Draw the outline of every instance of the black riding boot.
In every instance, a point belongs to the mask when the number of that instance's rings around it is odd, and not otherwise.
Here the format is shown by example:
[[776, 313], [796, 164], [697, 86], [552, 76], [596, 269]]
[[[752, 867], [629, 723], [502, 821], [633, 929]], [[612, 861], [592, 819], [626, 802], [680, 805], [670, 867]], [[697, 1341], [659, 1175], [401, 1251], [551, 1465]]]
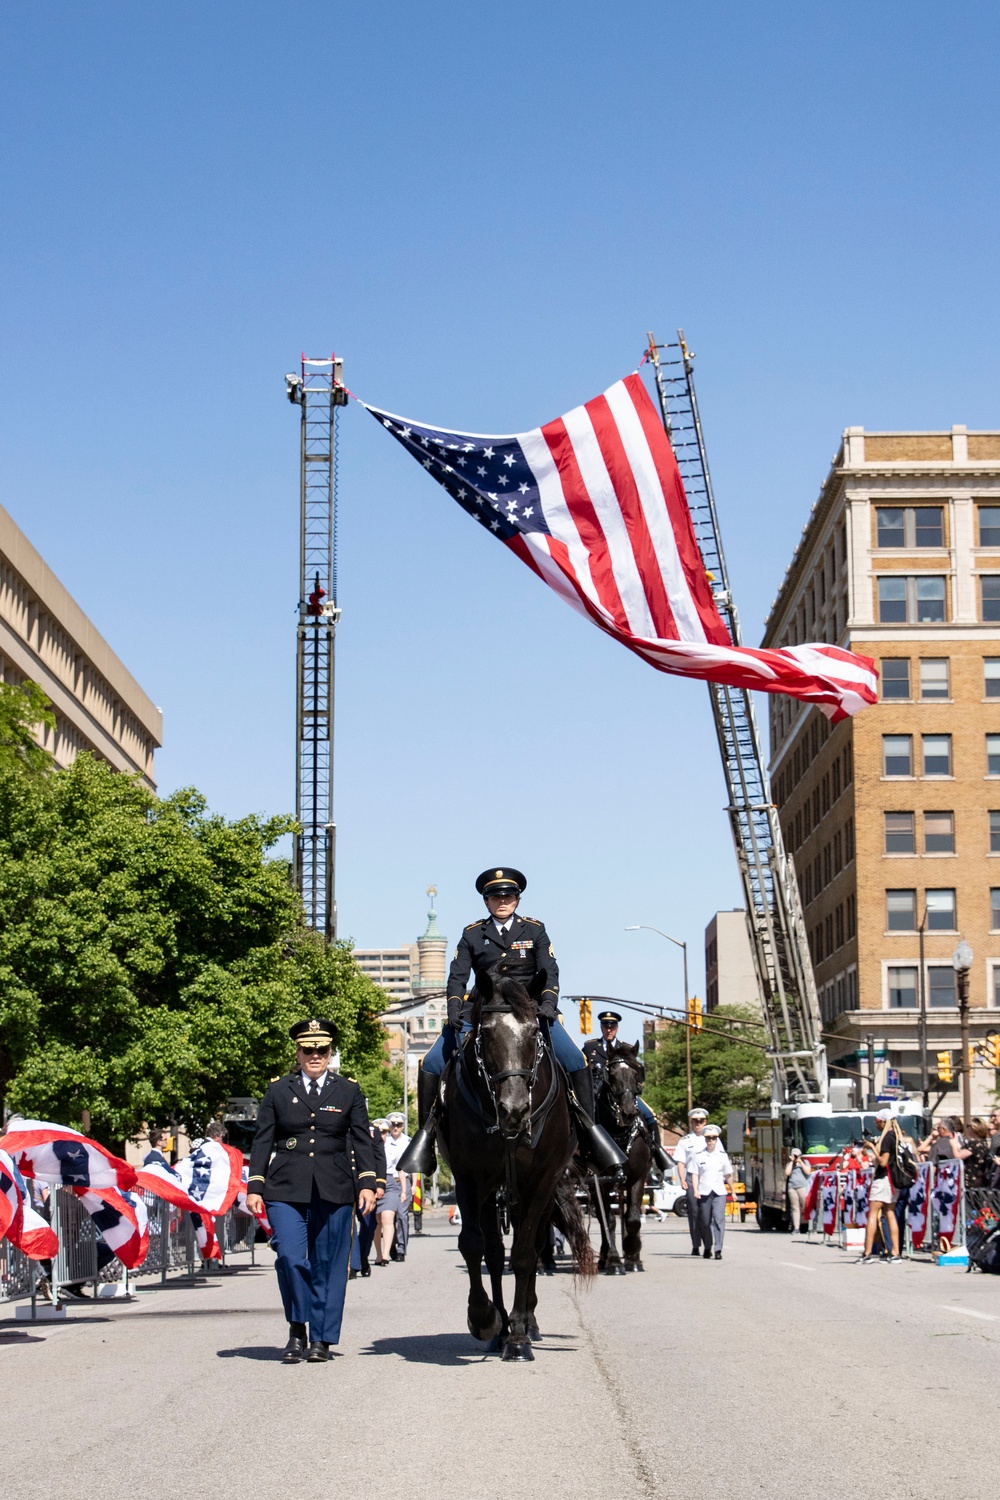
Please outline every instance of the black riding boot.
[[437, 1169], [437, 1161], [433, 1143], [436, 1126], [436, 1104], [440, 1079], [437, 1075], [427, 1074], [420, 1067], [417, 1077], [418, 1107], [418, 1129], [400, 1159], [396, 1170], [412, 1174], [432, 1175]]
[[672, 1168], [673, 1163], [662, 1144], [659, 1125], [654, 1115], [651, 1126], [652, 1137], [651, 1152], [654, 1162], [661, 1172], [665, 1173]]
[[569, 1084], [576, 1097], [576, 1106], [573, 1110], [582, 1158], [601, 1172], [615, 1172], [627, 1165], [627, 1157], [610, 1136], [594, 1119], [594, 1101], [593, 1078], [589, 1066], [568, 1075]]

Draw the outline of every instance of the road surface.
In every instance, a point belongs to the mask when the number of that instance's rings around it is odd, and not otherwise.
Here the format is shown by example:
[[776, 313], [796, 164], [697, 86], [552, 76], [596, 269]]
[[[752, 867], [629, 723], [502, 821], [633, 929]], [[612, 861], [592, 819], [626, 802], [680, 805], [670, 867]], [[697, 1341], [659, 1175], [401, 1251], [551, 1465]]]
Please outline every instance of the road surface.
[[691, 1258], [685, 1224], [675, 1219], [646, 1228], [646, 1273], [579, 1286], [567, 1272], [540, 1282], [539, 1320], [543, 1336], [533, 1364], [506, 1364], [483, 1354], [464, 1331], [465, 1274], [444, 1215], [425, 1216], [426, 1234], [411, 1238], [408, 1260], [350, 1285], [344, 1342], [331, 1365], [284, 1367], [276, 1359], [285, 1335], [269, 1251], [261, 1246], [257, 1268], [187, 1286], [142, 1289], [137, 1303], [74, 1308], [66, 1324], [33, 1327], [0, 1318], [6, 1500], [103, 1500], [122, 1491], [146, 1500], [215, 1500], [242, 1495], [368, 1497], [381, 1491], [398, 1500], [519, 1500], [523, 1497], [742, 1500], [807, 1493], [812, 1500], [971, 1497], [987, 1488], [1000, 1340], [1000, 1279], [922, 1264], [859, 1266], [851, 1256], [786, 1235], [731, 1229], [721, 1263]]

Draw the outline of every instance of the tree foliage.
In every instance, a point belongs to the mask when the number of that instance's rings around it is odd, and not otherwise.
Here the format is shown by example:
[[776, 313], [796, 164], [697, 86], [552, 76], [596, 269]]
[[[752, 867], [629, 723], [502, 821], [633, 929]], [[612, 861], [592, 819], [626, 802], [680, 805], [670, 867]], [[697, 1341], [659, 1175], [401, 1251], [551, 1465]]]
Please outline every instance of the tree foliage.
[[223, 820], [191, 789], [161, 800], [140, 783], [83, 754], [69, 768], [41, 777], [19, 739], [15, 714], [14, 756], [0, 764], [0, 1093], [10, 1110], [76, 1124], [86, 1108], [97, 1137], [120, 1143], [148, 1121], [173, 1120], [200, 1127], [233, 1095], [256, 1096], [293, 1061], [287, 1027], [305, 1015], [327, 1015], [338, 1024], [343, 1068], [384, 1091], [396, 1086], [383, 1075], [383, 1034], [376, 1018], [385, 998], [354, 962], [347, 942], [328, 947], [299, 925], [300, 908], [285, 862], [270, 855], [275, 843], [294, 826], [288, 817]]
[[0, 772], [15, 773], [36, 777], [47, 772], [52, 766], [52, 757], [38, 742], [36, 735], [39, 728], [54, 729], [56, 720], [49, 701], [40, 687], [29, 679], [18, 685], [0, 682]]
[[[727, 1109], [750, 1109], [770, 1097], [766, 1083], [772, 1069], [765, 1053], [747, 1042], [764, 1043], [764, 1031], [744, 1026], [732, 1027], [732, 1034], [720, 1035], [727, 1019], [760, 1023], [760, 1017], [746, 1006], [722, 1004], [705, 1017], [705, 1029], [692, 1031], [691, 1052], [694, 1103], [708, 1110], [710, 1118], [721, 1124]], [[677, 1026], [656, 1034], [656, 1050], [645, 1052], [646, 1080], [643, 1097], [657, 1113], [665, 1113], [675, 1127], [687, 1129], [687, 1097], [685, 1027]]]

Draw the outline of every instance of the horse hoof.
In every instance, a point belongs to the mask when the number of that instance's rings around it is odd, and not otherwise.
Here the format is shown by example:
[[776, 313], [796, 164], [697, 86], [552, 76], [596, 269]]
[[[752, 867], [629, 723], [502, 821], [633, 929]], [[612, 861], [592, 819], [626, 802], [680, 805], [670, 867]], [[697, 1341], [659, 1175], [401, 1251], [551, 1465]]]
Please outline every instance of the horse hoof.
[[494, 1339], [501, 1333], [503, 1320], [498, 1310], [491, 1303], [492, 1316], [487, 1324], [479, 1327], [473, 1322], [471, 1314], [467, 1317], [467, 1327], [471, 1335], [480, 1342], [488, 1342]]
[[502, 1361], [533, 1361], [534, 1357], [530, 1342], [518, 1342], [508, 1339], [504, 1346], [502, 1356]]
[[626, 1273], [631, 1273], [635, 1271], [637, 1266], [632, 1262], [625, 1262], [625, 1269]]
[[528, 1329], [528, 1337], [532, 1342], [541, 1340], [542, 1337], [540, 1331], [537, 1321], [532, 1320]]
[[490, 1354], [495, 1354], [500, 1352], [502, 1347], [502, 1341], [499, 1334], [490, 1340], [484, 1352]]

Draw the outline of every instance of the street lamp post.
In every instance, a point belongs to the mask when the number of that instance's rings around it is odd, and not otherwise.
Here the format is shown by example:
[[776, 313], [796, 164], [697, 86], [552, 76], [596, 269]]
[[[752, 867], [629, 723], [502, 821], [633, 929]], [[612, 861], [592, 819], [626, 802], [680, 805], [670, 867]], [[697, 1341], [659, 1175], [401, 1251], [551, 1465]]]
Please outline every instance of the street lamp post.
[[634, 924], [626, 926], [626, 931], [643, 930], [650, 930], [682, 949], [683, 956], [685, 1033], [686, 1045], [686, 1077], [688, 1110], [693, 1109], [693, 1093], [691, 1047], [691, 1020], [689, 1000], [687, 946], [686, 942], [672, 937], [661, 930], [647, 924]]
[[969, 977], [974, 955], [971, 946], [963, 940], [956, 948], [952, 956], [952, 965], [956, 972], [960, 1018], [962, 1097], [963, 1114], [966, 1128], [971, 1118], [971, 1071], [969, 1063]]

